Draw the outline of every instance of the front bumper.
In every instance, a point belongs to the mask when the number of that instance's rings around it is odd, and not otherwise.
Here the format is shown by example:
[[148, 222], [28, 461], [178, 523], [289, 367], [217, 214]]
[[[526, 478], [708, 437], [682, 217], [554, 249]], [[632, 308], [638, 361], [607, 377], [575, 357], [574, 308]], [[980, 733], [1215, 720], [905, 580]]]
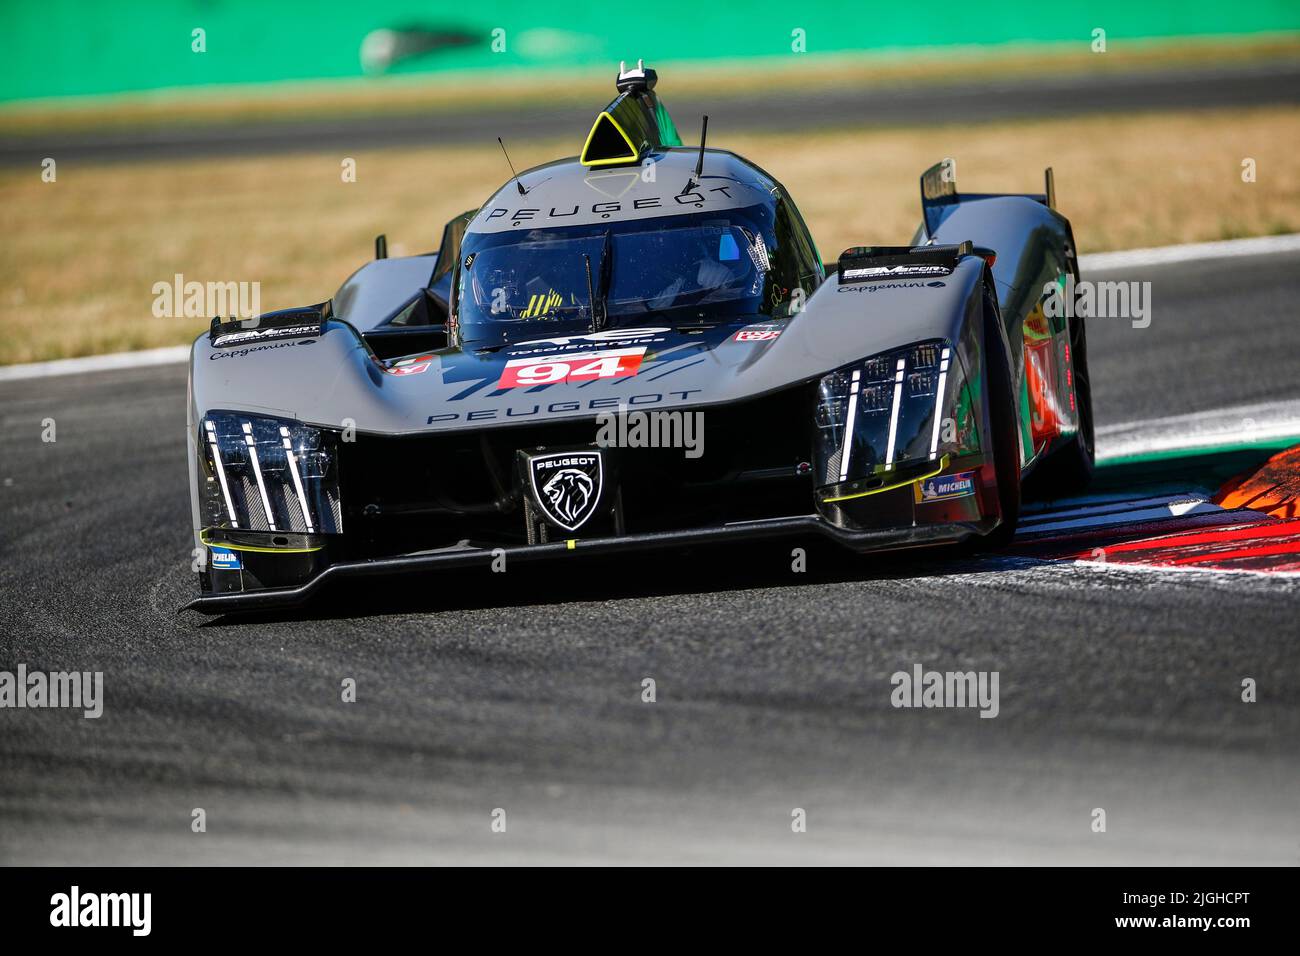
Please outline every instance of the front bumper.
[[578, 538], [539, 544], [505, 547], [459, 546], [392, 557], [332, 564], [304, 583], [296, 587], [209, 594], [196, 598], [182, 608], [212, 615], [284, 609], [304, 605], [330, 583], [365, 576], [392, 576], [433, 570], [481, 566], [488, 567], [503, 554], [508, 562], [563, 558], [571, 555], [594, 556], [747, 540], [804, 537], [822, 537], [858, 552], [953, 544], [993, 531], [996, 519], [871, 530], [848, 530], [836, 527], [818, 515], [809, 515], [737, 522], [714, 527], [591, 538]]

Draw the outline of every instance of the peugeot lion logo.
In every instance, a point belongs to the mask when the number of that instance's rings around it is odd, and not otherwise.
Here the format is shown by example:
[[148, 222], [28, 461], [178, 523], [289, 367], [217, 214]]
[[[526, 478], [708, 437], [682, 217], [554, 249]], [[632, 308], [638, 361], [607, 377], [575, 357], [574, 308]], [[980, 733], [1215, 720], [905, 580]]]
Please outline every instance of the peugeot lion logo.
[[567, 524], [578, 524], [592, 496], [594, 482], [584, 471], [570, 468], [559, 471], [545, 484], [542, 491], [549, 501], [555, 515]]
[[553, 524], [565, 530], [572, 531], [580, 527], [595, 513], [600, 499], [603, 476], [603, 462], [600, 452], [570, 453], [537, 456], [529, 459], [529, 472], [534, 500], [544, 517]]

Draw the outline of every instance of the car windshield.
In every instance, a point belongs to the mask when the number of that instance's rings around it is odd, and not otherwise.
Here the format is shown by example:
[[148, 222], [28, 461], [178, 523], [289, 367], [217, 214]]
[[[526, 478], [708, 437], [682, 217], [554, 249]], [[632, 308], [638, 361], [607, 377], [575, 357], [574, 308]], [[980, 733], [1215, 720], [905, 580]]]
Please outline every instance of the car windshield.
[[771, 312], [767, 291], [772, 241], [749, 216], [733, 216], [680, 217], [512, 233], [472, 234], [465, 236], [459, 291], [459, 313], [464, 336], [468, 341], [508, 341], [520, 334], [534, 335], [542, 325], [555, 332], [590, 329], [593, 309], [605, 328], [642, 325], [650, 318], [677, 324], [710, 324]]

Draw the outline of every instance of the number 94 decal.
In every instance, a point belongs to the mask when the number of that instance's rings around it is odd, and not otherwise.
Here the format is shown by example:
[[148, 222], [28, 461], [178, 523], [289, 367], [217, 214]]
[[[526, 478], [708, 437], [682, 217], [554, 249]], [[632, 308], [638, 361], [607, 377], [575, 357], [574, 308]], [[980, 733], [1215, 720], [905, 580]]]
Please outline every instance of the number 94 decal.
[[506, 363], [498, 384], [500, 388], [521, 387], [608, 378], [615, 378], [636, 375], [646, 350], [643, 346], [578, 353], [512, 359]]

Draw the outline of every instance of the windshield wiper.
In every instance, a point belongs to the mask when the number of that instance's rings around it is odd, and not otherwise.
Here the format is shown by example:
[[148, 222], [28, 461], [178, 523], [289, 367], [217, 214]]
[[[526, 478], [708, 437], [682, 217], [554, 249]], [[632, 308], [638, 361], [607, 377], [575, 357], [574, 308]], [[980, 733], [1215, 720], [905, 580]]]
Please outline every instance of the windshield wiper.
[[608, 320], [607, 300], [609, 271], [607, 267], [611, 232], [607, 231], [604, 235], [600, 259], [598, 264], [600, 309], [598, 320], [596, 306], [596, 291], [593, 286], [593, 282], [590, 256], [584, 253], [591, 319], [591, 332], [596, 333], [604, 328]]
[[599, 331], [596, 315], [594, 292], [592, 282], [592, 274], [589, 254], [583, 253], [584, 263], [585, 261], [586, 276], [589, 298], [590, 330], [593, 334]]

